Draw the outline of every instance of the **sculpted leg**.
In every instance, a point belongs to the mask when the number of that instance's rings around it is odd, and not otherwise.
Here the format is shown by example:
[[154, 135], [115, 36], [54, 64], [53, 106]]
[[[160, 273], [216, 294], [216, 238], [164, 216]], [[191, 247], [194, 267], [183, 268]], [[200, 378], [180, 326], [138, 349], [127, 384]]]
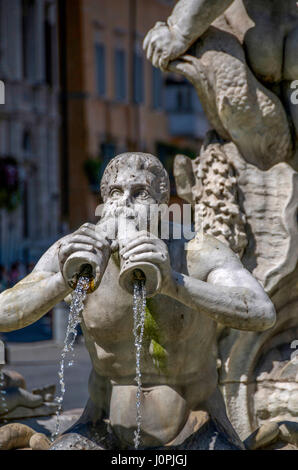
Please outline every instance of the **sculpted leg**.
[[178, 446], [168, 446], [163, 449], [188, 450], [245, 450], [241, 445], [237, 445], [230, 440], [227, 435], [223, 432], [215, 421], [210, 418], [198, 431], [193, 434], [180, 445]]
[[218, 386], [215, 391], [205, 403], [204, 407], [209, 414], [216, 427], [228, 440], [231, 444], [241, 449], [244, 449], [244, 446], [241, 441], [239, 437], [233, 427], [227, 415], [225, 403], [221, 392]]
[[255, 77], [247, 65], [244, 52], [241, 44], [226, 24], [223, 18], [214, 23], [201, 38], [195, 44], [191, 50], [192, 55], [182, 56], [180, 60], [169, 64], [169, 70], [181, 73], [193, 83], [209, 120], [220, 136], [235, 143], [246, 160], [262, 169], [267, 169], [279, 162], [287, 160], [292, 156], [292, 139], [286, 114], [282, 104], [276, 95], [262, 85]]
[[164, 447], [159, 447], [155, 449], [196, 450], [245, 450], [244, 445], [235, 431], [227, 416], [225, 406], [224, 399], [218, 387], [206, 402], [201, 404], [200, 410], [190, 413], [189, 417], [184, 427], [176, 438], [168, 445]]

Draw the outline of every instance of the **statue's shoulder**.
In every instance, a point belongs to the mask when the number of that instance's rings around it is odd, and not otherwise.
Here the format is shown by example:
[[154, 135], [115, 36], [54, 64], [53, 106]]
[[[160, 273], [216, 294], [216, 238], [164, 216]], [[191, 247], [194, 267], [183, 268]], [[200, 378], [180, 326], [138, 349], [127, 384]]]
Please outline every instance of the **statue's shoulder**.
[[203, 271], [206, 277], [213, 270], [217, 268], [227, 267], [233, 265], [241, 265], [241, 262], [238, 257], [227, 245], [211, 235], [201, 233], [197, 233], [195, 237], [187, 243], [187, 263], [189, 272], [194, 274], [199, 271], [201, 274]]

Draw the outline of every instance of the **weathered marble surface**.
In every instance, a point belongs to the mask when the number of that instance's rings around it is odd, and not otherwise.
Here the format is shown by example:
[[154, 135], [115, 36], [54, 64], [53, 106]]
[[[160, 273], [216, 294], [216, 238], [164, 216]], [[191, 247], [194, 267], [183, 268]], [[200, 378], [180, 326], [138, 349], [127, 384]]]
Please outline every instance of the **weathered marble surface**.
[[158, 22], [145, 38], [144, 47], [148, 57], [156, 67], [160, 67], [164, 70], [180, 73], [190, 80], [196, 89], [206, 114], [212, 126], [223, 139], [234, 141], [245, 160], [261, 169], [265, 170], [282, 161], [287, 161], [296, 168], [298, 164], [297, 144], [298, 128], [298, 115], [297, 108], [291, 99], [291, 82], [297, 79], [298, 10], [295, 1], [263, 0], [256, 2], [252, 0], [218, 0], [211, 2], [207, 0], [179, 0], [167, 22]]
[[[226, 448], [226, 440], [238, 448], [243, 447], [226, 414], [223, 398], [217, 386], [216, 332], [218, 323], [234, 328], [249, 331], [265, 331], [275, 324], [275, 310], [263, 288], [243, 266], [239, 258], [229, 247], [212, 236], [198, 232], [191, 241], [173, 237], [171, 224], [169, 239], [151, 237], [142, 231], [130, 231], [119, 247], [107, 239], [107, 233], [103, 228], [114, 217], [118, 222], [124, 215], [131, 220], [146, 216], [150, 222], [150, 205], [159, 205], [168, 200], [169, 190], [168, 176], [160, 161], [155, 156], [139, 153], [130, 153], [115, 157], [106, 168], [110, 178], [103, 177], [104, 210], [99, 225], [85, 224], [75, 232], [58, 241], [44, 254], [32, 273], [14, 287], [0, 295], [0, 329], [11, 330], [32, 323], [71, 291], [67, 282], [62, 275], [64, 264], [73, 253], [84, 251], [88, 254], [100, 252], [102, 272], [100, 286], [87, 296], [81, 324], [93, 367], [89, 382], [90, 398], [83, 415], [71, 433], [90, 438], [92, 423], [96, 425], [96, 433], [105, 428], [107, 419], [118, 442], [125, 446], [133, 446], [133, 435], [136, 425], [135, 353], [133, 332], [132, 295], [118, 284], [123, 260], [139, 263], [151, 263], [157, 267], [161, 276], [161, 284], [158, 293], [147, 301], [142, 362], [142, 445], [146, 447], [163, 447], [176, 439], [184, 428], [192, 411], [207, 411], [215, 427], [206, 428], [206, 446], [215, 440], [216, 435], [221, 432], [216, 446]], [[70, 437], [65, 436], [59, 440], [59, 447], [68, 446]]]
[[48, 403], [46, 402], [41, 405], [35, 408], [30, 407], [18, 406], [8, 413], [1, 417], [0, 415], [0, 420], [3, 419], [6, 421], [8, 420], [23, 419], [36, 417], [49, 416], [55, 414], [58, 408], [57, 404], [50, 402]]
[[[48, 450], [51, 444], [50, 440], [51, 434], [55, 431], [56, 425], [56, 416], [46, 417], [37, 417], [23, 418], [19, 421], [15, 422], [13, 420], [9, 422], [9, 424], [0, 423], [0, 449], [3, 450], [15, 449], [40, 450]], [[60, 416], [60, 425], [61, 433], [65, 431], [77, 421], [82, 413], [83, 409], [74, 409], [66, 412], [62, 412]]]
[[[199, 157], [193, 162], [180, 155], [176, 157], [174, 172], [180, 196], [194, 205], [197, 230], [217, 236], [242, 258], [243, 263], [262, 284], [275, 304], [278, 320], [275, 326], [265, 333], [247, 335], [234, 330], [221, 329], [219, 337], [220, 379], [225, 395], [229, 417], [243, 440], [260, 425], [264, 426], [257, 435], [258, 444], [251, 438], [251, 447], [270, 444], [279, 446], [278, 439], [285, 439], [289, 446], [296, 446], [297, 402], [298, 365], [292, 361], [290, 344], [297, 339], [297, 300], [298, 288], [297, 273], [298, 239], [297, 226], [298, 108], [291, 97], [293, 93], [292, 82], [298, 78], [298, 9], [295, 1], [261, 0], [228, 0], [211, 2], [207, 0], [179, 0], [167, 22], [159, 22], [149, 32], [144, 41], [144, 49], [155, 67], [184, 75], [194, 86], [215, 133], [207, 135]], [[265, 428], [270, 420], [293, 423], [285, 433]]]
[[241, 256], [244, 264], [262, 284], [267, 292], [271, 293], [278, 288], [280, 281], [295, 270], [298, 258], [298, 232], [297, 225], [298, 175], [287, 163], [279, 163], [267, 171], [263, 171], [245, 161], [234, 144], [224, 142], [213, 132], [209, 132], [206, 136], [199, 156], [193, 161], [184, 156], [177, 156], [174, 163], [174, 171], [178, 193], [181, 197], [194, 205], [196, 230], [199, 230], [201, 222], [205, 233], [215, 236], [228, 245]]
[[2, 394], [4, 400], [0, 401], [0, 423], [3, 421], [32, 417], [53, 415], [57, 410], [57, 404], [53, 403], [55, 389], [55, 385], [43, 387], [29, 392], [26, 388], [26, 384], [23, 376], [15, 371], [7, 371], [3, 371], [4, 382], [2, 391], [6, 393]]
[[[179, 195], [195, 205], [195, 213], [202, 215], [206, 207], [205, 218], [196, 217], [197, 228], [201, 227], [207, 233], [217, 232], [223, 242], [230, 245], [241, 257], [243, 245], [237, 243], [236, 233], [245, 234], [248, 242], [241, 260], [262, 283], [271, 296], [277, 310], [277, 324], [266, 332], [244, 334], [240, 331], [223, 329], [219, 337], [220, 381], [226, 401], [229, 417], [242, 439], [246, 439], [255, 429], [271, 420], [278, 422], [298, 420], [297, 403], [298, 364], [290, 359], [295, 350], [290, 346], [298, 337], [297, 300], [298, 290], [297, 268], [298, 242], [296, 217], [297, 195], [297, 174], [287, 163], [281, 163], [264, 172], [244, 161], [233, 143], [222, 143], [214, 134], [210, 133], [206, 138], [199, 157], [193, 162], [182, 156], [178, 156], [174, 166]], [[228, 184], [228, 188], [234, 188], [233, 197], [228, 198], [220, 192], [224, 185], [220, 180], [224, 177]], [[230, 182], [231, 178], [226, 170], [222, 175], [222, 169], [228, 170], [225, 162], [217, 163], [223, 158], [231, 165], [234, 181]], [[206, 193], [202, 183], [208, 177], [212, 189]], [[205, 171], [206, 163], [210, 162], [211, 170]], [[215, 192], [217, 195], [216, 204], [212, 206]], [[237, 240], [245, 241], [244, 237]]]

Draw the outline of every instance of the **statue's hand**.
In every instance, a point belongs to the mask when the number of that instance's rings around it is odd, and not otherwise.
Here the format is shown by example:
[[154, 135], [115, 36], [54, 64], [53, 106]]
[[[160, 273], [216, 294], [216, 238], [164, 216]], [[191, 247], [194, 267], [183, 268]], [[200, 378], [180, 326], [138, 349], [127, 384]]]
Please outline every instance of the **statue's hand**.
[[157, 22], [155, 26], [147, 33], [143, 43], [143, 48], [146, 53], [147, 59], [151, 61], [154, 66], [162, 69], [160, 70], [166, 71], [168, 66], [169, 62], [175, 60], [185, 52], [188, 48], [189, 44], [183, 36], [178, 34], [176, 30], [172, 29], [164, 22]]
[[125, 247], [120, 250], [120, 255], [124, 260], [128, 260], [132, 262], [150, 262], [156, 265], [160, 270], [162, 277], [162, 282], [161, 293], [167, 294], [169, 288], [172, 283], [172, 270], [170, 262], [170, 258], [166, 244], [160, 239], [146, 232], [140, 232], [131, 240], [127, 243]]
[[104, 265], [106, 269], [106, 267], [110, 256], [111, 250], [110, 245], [104, 234], [101, 232], [99, 227], [94, 225], [90, 223], [86, 223], [71, 235], [62, 240], [59, 250], [58, 254], [60, 269], [62, 273], [64, 264], [69, 256], [76, 252], [80, 251], [93, 252], [91, 253], [101, 252], [104, 259]]

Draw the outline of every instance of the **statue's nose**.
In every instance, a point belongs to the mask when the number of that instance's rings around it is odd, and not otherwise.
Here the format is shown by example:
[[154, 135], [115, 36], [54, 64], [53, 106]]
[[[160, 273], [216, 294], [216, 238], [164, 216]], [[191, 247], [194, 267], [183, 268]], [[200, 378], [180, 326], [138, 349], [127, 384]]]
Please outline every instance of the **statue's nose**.
[[132, 204], [132, 200], [131, 195], [129, 191], [125, 191], [123, 198], [123, 201], [126, 206], [130, 206]]

